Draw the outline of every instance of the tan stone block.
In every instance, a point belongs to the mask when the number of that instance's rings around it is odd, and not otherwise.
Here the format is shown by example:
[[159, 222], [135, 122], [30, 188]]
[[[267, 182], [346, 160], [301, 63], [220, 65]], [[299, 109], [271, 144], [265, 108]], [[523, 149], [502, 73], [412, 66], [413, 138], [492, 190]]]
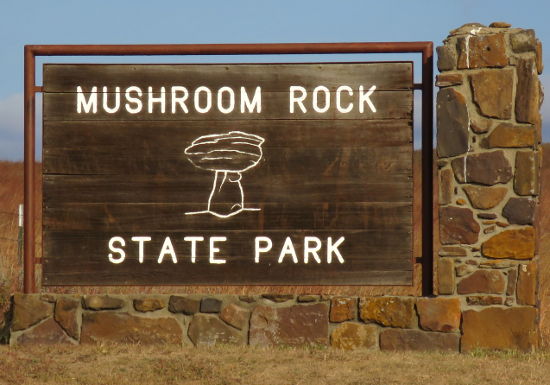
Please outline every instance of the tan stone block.
[[482, 254], [486, 257], [494, 258], [498, 259], [502, 258], [513, 259], [518, 259], [522, 260], [527, 259], [531, 259], [534, 257], [535, 249], [535, 235], [533, 227], [524, 227], [526, 228], [506, 230], [493, 236], [488, 240], [482, 244]]
[[454, 263], [453, 259], [449, 258], [439, 258], [437, 267], [438, 289], [438, 293], [444, 295], [449, 295], [454, 293], [455, 284]]
[[468, 296], [466, 299], [468, 305], [473, 306], [477, 305], [478, 306], [500, 305], [504, 304], [504, 300], [502, 297], [494, 296]]
[[370, 298], [362, 298], [360, 306], [360, 316], [363, 321], [370, 322], [374, 322], [384, 326], [404, 328], [413, 328], [416, 324], [416, 316], [414, 310], [414, 304], [415, 302], [413, 298], [385, 297], [372, 297]]
[[457, 298], [419, 298], [416, 305], [419, 317], [419, 324], [422, 329], [430, 331], [451, 332], [458, 331], [460, 326], [461, 312], [460, 300]]
[[123, 299], [113, 297], [106, 295], [93, 295], [84, 297], [83, 302], [85, 308], [92, 310], [113, 310], [122, 308], [125, 304]]
[[513, 69], [490, 69], [474, 74], [470, 77], [474, 100], [483, 115], [491, 118], [510, 119], [512, 115], [513, 97], [513, 88], [514, 78]]
[[485, 210], [493, 208], [499, 204], [503, 199], [508, 191], [508, 187], [488, 187], [482, 186], [469, 185], [463, 186], [463, 190], [464, 190], [470, 202], [474, 208], [479, 209]]
[[331, 322], [341, 322], [355, 319], [357, 315], [357, 299], [349, 297], [336, 297], [331, 300], [330, 314], [329, 318]]
[[535, 126], [527, 126], [515, 125], [508, 123], [501, 123], [495, 128], [487, 138], [487, 146], [490, 148], [502, 147], [500, 148], [511, 148], [530, 147], [534, 146], [536, 138]]
[[479, 270], [464, 278], [458, 283], [457, 292], [461, 294], [485, 293], [490, 294], [504, 294], [506, 287], [506, 282], [504, 276], [500, 271], [483, 269], [485, 270]]
[[436, 76], [436, 86], [441, 87], [460, 85], [463, 83], [463, 75], [460, 73], [442, 73]]
[[521, 305], [536, 305], [536, 299], [537, 266], [535, 262], [532, 262], [528, 264], [523, 264], [519, 266], [519, 275], [517, 285], [517, 303]]
[[535, 152], [531, 151], [518, 151], [516, 154], [515, 165], [514, 190], [517, 194], [523, 196], [533, 195], [538, 195], [539, 191], [539, 181], [538, 177], [539, 171], [539, 158]]
[[463, 336], [461, 341], [462, 351], [466, 352], [471, 351], [477, 348], [488, 349], [518, 349], [524, 351], [531, 351], [536, 347], [537, 341], [536, 308], [530, 307], [501, 308], [489, 308], [479, 311], [470, 310], [463, 312], [463, 322], [462, 324]]
[[331, 346], [341, 349], [348, 350], [374, 348], [378, 346], [378, 329], [375, 325], [369, 324], [362, 324], [349, 322], [345, 322], [336, 327], [331, 334]]
[[167, 306], [166, 300], [159, 298], [143, 298], [139, 299], [134, 299], [133, 304], [136, 311], [143, 312], [150, 312], [160, 310]]

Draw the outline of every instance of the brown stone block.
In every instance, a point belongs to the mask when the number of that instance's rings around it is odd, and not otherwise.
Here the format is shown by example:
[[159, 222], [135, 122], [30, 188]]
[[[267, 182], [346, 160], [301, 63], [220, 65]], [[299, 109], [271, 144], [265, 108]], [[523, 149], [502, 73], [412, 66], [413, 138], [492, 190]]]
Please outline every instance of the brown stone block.
[[460, 73], [443, 73], [436, 76], [436, 86], [440, 87], [444, 87], [460, 85], [463, 83], [463, 75]]
[[535, 262], [532, 262], [528, 264], [523, 264], [519, 266], [519, 274], [517, 286], [517, 303], [521, 305], [536, 305], [537, 270], [537, 266]]
[[458, 284], [457, 291], [460, 294], [484, 293], [491, 294], [504, 294], [506, 287], [506, 282], [504, 276], [500, 271], [492, 270], [479, 270], [462, 279]]
[[223, 322], [216, 315], [206, 314], [195, 314], [192, 319], [188, 331], [188, 336], [195, 346], [213, 346], [219, 344], [234, 344], [241, 345], [246, 344], [246, 338], [242, 333]]
[[220, 318], [228, 324], [240, 330], [244, 329], [248, 325], [250, 315], [250, 311], [242, 307], [235, 304], [229, 304], [223, 308], [220, 314]]
[[534, 223], [534, 219], [536, 204], [534, 200], [526, 198], [510, 198], [506, 204], [503, 209], [502, 215], [512, 224], [525, 225], [531, 225]]
[[416, 305], [419, 317], [419, 323], [421, 328], [429, 331], [452, 332], [459, 330], [461, 314], [460, 300], [457, 298], [419, 298]]
[[536, 137], [535, 126], [523, 126], [506, 123], [501, 123], [494, 129], [488, 137], [486, 143], [488, 148], [494, 148], [498, 147], [507, 148], [531, 147], [535, 145]]
[[534, 52], [536, 49], [536, 39], [534, 30], [528, 29], [510, 35], [510, 40], [511, 46], [513, 51], [517, 53], [530, 52]]
[[507, 230], [493, 236], [488, 240], [482, 244], [482, 254], [486, 257], [492, 258], [525, 259], [530, 259], [534, 258], [535, 248], [535, 235], [533, 227], [525, 227], [527, 228]]
[[173, 313], [182, 313], [187, 315], [191, 315], [199, 312], [200, 308], [200, 300], [192, 298], [179, 296], [171, 296], [169, 300], [169, 311]]
[[23, 333], [22, 335], [18, 336], [14, 344], [17, 345], [25, 345], [32, 346], [46, 344], [73, 344], [73, 341], [66, 335], [61, 327], [51, 317], [34, 328]]
[[418, 351], [432, 351], [436, 350], [449, 351], [459, 351], [459, 334], [449, 333], [428, 332], [417, 330], [393, 329], [386, 329], [381, 332], [380, 337], [380, 350], [399, 351], [407, 350]]
[[508, 57], [506, 53], [506, 43], [504, 34], [478, 35], [468, 35], [458, 40], [458, 50], [459, 54], [458, 61], [458, 69], [476, 68], [493, 67], [503, 67], [508, 65]]
[[539, 169], [539, 158], [535, 152], [531, 151], [518, 151], [516, 155], [515, 164], [514, 191], [519, 195], [525, 196], [532, 195], [538, 195], [539, 191], [539, 181], [538, 177]]
[[81, 343], [102, 343], [106, 342], [125, 343], [156, 344], [181, 344], [183, 332], [178, 322], [172, 318], [147, 318], [132, 316], [126, 313], [106, 312], [85, 312], [82, 317]]
[[476, 104], [479, 108], [482, 115], [493, 118], [506, 119], [510, 119], [511, 117], [513, 102], [513, 88], [514, 78], [513, 69], [494, 69], [492, 70], [487, 70], [471, 75], [471, 85], [473, 93], [473, 98]]
[[519, 307], [515, 308], [490, 308], [479, 311], [470, 310], [463, 312], [463, 336], [461, 341], [462, 351], [467, 352], [477, 348], [488, 349], [518, 349], [524, 351], [532, 351], [536, 346], [537, 340], [536, 309], [531, 307]]
[[11, 330], [16, 331], [26, 329], [36, 324], [40, 321], [52, 315], [53, 313], [53, 305], [49, 303], [46, 303], [40, 300], [40, 294], [14, 294], [14, 301], [13, 316]]
[[539, 75], [542, 74], [544, 67], [543, 56], [543, 52], [542, 45], [541, 41], [537, 39], [536, 48], [536, 60], [537, 72]]
[[463, 186], [463, 190], [464, 190], [470, 202], [474, 208], [479, 209], [485, 210], [490, 209], [498, 205], [502, 201], [508, 190], [508, 187], [488, 187], [471, 185]]
[[444, 88], [438, 92], [437, 99], [437, 151], [440, 157], [449, 157], [463, 154], [468, 151], [469, 139], [469, 134], [468, 130], [469, 124], [469, 119], [465, 96], [453, 88]]
[[378, 346], [378, 329], [375, 325], [369, 324], [368, 325], [349, 322], [345, 322], [336, 327], [331, 334], [331, 346], [341, 349], [348, 350], [374, 348]]
[[445, 244], [473, 244], [477, 242], [480, 229], [479, 225], [473, 216], [473, 212], [469, 209], [449, 206], [439, 208], [440, 243]]
[[80, 332], [78, 322], [78, 310], [80, 305], [80, 301], [70, 298], [65, 297], [61, 297], [56, 301], [54, 313], [54, 318], [71, 338], [78, 339]]
[[329, 318], [331, 322], [341, 322], [355, 319], [357, 315], [357, 299], [349, 297], [336, 297], [331, 300], [330, 314]]
[[455, 68], [456, 58], [456, 53], [454, 47], [447, 45], [442, 46], [438, 46], [436, 49], [437, 55], [437, 64], [439, 71], [444, 71], [451, 70]]
[[506, 22], [498, 21], [496, 22], [492, 22], [489, 26], [489, 27], [494, 28], [510, 28], [511, 26], [512, 25]]
[[438, 293], [442, 295], [448, 295], [453, 294], [455, 286], [454, 261], [450, 258], [439, 258], [437, 267], [438, 289]]
[[133, 304], [136, 311], [143, 312], [150, 312], [160, 310], [166, 307], [166, 302], [164, 299], [156, 298], [143, 298], [141, 299], [134, 299]]
[[360, 306], [360, 316], [363, 321], [368, 322], [374, 322], [384, 326], [404, 328], [413, 328], [416, 324], [416, 317], [414, 309], [415, 300], [412, 298], [386, 297], [374, 297], [370, 298], [362, 298]]
[[518, 274], [517, 267], [513, 267], [515, 268], [509, 270], [508, 273], [508, 281], [506, 293], [507, 296], [513, 296], [516, 292], [517, 282], [517, 278]]
[[260, 345], [264, 346], [279, 345], [306, 345], [310, 344], [321, 345], [326, 345], [329, 343], [328, 332], [328, 327], [329, 321], [328, 317], [329, 309], [327, 305], [323, 303], [317, 303], [312, 305], [296, 305], [288, 307], [276, 308], [265, 306], [258, 306], [253, 310], [250, 321], [249, 341], [250, 345]]
[[512, 168], [509, 162], [506, 158], [502, 150], [487, 152], [456, 158], [451, 161], [451, 166], [457, 180], [461, 183], [475, 183], [485, 185], [494, 185], [498, 183], [506, 183], [513, 177]]
[[446, 205], [452, 202], [454, 187], [453, 182], [454, 178], [453, 177], [453, 173], [451, 169], [442, 169], [439, 175], [440, 179], [439, 188], [439, 205]]
[[517, 73], [516, 100], [515, 112], [517, 121], [525, 123], [538, 124], [540, 120], [540, 116], [539, 109], [540, 105], [539, 82], [536, 70], [534, 59], [519, 59], [516, 69]]
[[320, 296], [318, 295], [311, 295], [308, 294], [304, 295], [299, 295], [297, 298], [297, 302], [304, 303], [317, 302], [320, 298]]

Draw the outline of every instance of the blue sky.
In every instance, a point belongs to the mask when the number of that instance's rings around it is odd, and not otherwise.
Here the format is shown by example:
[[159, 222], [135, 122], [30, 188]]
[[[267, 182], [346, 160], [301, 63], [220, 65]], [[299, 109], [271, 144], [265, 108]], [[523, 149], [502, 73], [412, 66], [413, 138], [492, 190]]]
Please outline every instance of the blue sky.
[[[504, 0], [497, 1], [479, 0], [441, 1], [415, 0], [354, 1], [304, 0], [253, 1], [243, 0], [221, 1], [208, 0], [194, 1], [178, 1], [96, 0], [92, 1], [64, 0], [47, 1], [27, 0], [23, 1], [1, 1], [0, 9], [0, 159], [21, 160], [23, 156], [23, 108], [22, 104], [23, 80], [23, 45], [28, 44], [126, 44], [181, 43], [262, 43], [287, 42], [408, 41], [432, 40], [438, 46], [450, 30], [469, 22], [479, 22], [487, 25], [493, 21], [507, 21], [515, 27], [534, 28], [543, 45], [550, 44], [549, 2], [544, 1], [524, 0], [520, 1]], [[310, 55], [306, 57], [246, 58], [255, 61], [387, 60], [389, 57], [358, 55], [333, 57]], [[190, 58], [102, 58], [102, 62], [156, 61], [161, 62], [188, 62]], [[95, 58], [47, 58], [38, 62], [93, 62]], [[193, 61], [234, 61], [234, 58], [198, 58]], [[550, 103], [544, 103], [543, 119], [550, 122]], [[550, 142], [550, 124], [546, 123], [544, 129], [544, 139]], [[411, 60], [419, 56], [390, 56], [394, 60]], [[543, 84], [550, 83], [547, 76], [542, 75]]]

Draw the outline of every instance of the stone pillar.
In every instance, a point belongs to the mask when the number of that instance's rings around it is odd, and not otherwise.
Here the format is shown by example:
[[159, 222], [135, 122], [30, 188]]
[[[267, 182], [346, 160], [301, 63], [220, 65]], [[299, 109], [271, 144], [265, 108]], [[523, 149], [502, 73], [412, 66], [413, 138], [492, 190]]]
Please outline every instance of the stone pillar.
[[486, 27], [480, 24], [468, 24], [452, 31], [441, 46], [437, 48], [439, 74], [435, 83], [440, 89], [437, 96], [437, 142], [439, 190], [439, 227], [441, 244], [438, 261], [438, 290], [440, 296], [460, 297], [462, 312], [461, 350], [467, 351], [477, 347], [530, 350], [537, 346], [537, 299], [536, 286], [538, 257], [535, 219], [539, 197], [539, 171], [541, 152], [541, 117], [539, 111], [543, 96], [538, 76], [542, 71], [542, 47], [533, 30], [518, 29], [499, 22]]

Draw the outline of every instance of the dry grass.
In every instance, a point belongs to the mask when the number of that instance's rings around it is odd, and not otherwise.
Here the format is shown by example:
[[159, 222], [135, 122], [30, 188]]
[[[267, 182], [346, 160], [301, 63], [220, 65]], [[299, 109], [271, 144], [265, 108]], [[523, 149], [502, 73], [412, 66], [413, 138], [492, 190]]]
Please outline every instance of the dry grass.
[[310, 349], [233, 347], [197, 348], [121, 346], [97, 346], [12, 348], [0, 346], [0, 384], [114, 384], [118, 385], [135, 384], [202, 384], [206, 385], [239, 384], [245, 385], [272, 384], [361, 384], [365, 385], [418, 384], [492, 384], [537, 385], [547, 383], [550, 366], [550, 354], [540, 353], [527, 355], [513, 352], [503, 353], [450, 354], [430, 353], [390, 353], [363, 351], [346, 352], [330, 349], [314, 348]]

